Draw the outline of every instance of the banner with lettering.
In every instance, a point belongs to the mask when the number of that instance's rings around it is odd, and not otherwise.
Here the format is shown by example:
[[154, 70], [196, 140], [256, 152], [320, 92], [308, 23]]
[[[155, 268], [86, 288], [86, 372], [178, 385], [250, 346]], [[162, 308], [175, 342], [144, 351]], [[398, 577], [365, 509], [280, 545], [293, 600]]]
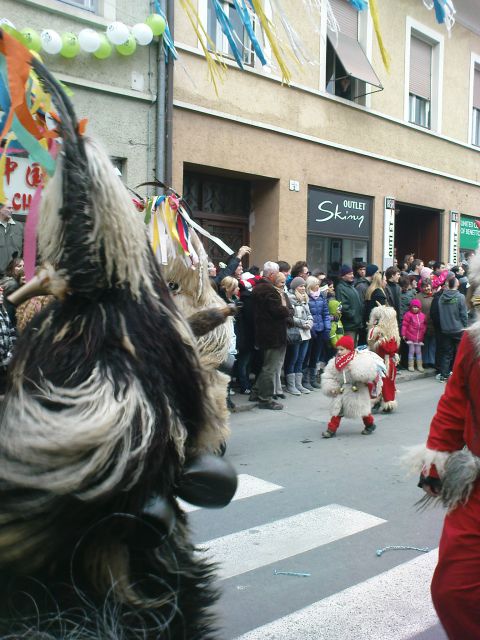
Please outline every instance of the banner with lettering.
[[314, 187], [309, 187], [308, 198], [308, 232], [313, 232], [328, 236], [341, 236], [359, 237], [368, 239], [370, 236], [373, 202], [372, 198], [342, 192], [330, 191]]
[[461, 215], [460, 222], [460, 249], [468, 249], [475, 250], [479, 247], [480, 237], [480, 230], [478, 227], [477, 222], [478, 218], [469, 216]]
[[15, 214], [27, 214], [29, 209], [32, 198], [36, 190], [42, 183], [42, 171], [39, 163], [32, 161], [28, 158], [13, 155], [6, 158], [4, 185], [5, 196], [11, 201], [13, 208]]

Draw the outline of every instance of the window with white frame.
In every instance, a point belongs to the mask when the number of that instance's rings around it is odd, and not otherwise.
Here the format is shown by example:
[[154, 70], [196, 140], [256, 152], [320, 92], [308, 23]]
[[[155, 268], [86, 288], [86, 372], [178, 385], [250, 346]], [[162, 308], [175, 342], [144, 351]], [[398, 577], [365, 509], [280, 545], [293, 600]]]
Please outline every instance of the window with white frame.
[[472, 117], [472, 136], [471, 143], [476, 146], [480, 146], [480, 66], [474, 66], [473, 87], [473, 94]]
[[409, 89], [409, 122], [429, 129], [431, 126], [431, 113], [432, 87], [432, 45], [417, 37], [412, 34], [410, 44], [410, 66]]
[[[250, 47], [250, 42], [245, 28], [232, 0], [220, 0], [223, 10], [228, 17], [232, 25], [237, 47], [241, 52], [243, 62], [248, 65], [253, 65], [253, 53]], [[214, 44], [218, 52], [227, 57], [233, 58], [233, 51], [217, 19], [213, 0], [208, 0], [207, 5], [207, 33]]]
[[405, 87], [404, 116], [405, 120], [415, 125], [438, 132], [441, 132], [442, 110], [444, 40], [444, 36], [407, 16], [406, 24]]
[[59, 0], [60, 2], [80, 8], [93, 12], [97, 12], [98, 4], [97, 0]]

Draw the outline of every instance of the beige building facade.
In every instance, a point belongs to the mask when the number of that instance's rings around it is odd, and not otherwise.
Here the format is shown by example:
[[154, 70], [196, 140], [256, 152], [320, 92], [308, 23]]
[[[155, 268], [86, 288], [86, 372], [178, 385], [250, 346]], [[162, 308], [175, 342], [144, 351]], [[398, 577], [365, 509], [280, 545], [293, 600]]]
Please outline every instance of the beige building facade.
[[[246, 50], [244, 71], [226, 58], [227, 69], [217, 95], [210, 80], [196, 34], [181, 9], [175, 14], [175, 41], [183, 62], [175, 67], [173, 150], [173, 185], [183, 192], [201, 223], [233, 245], [248, 241], [253, 248], [252, 262], [259, 265], [268, 259], [298, 260], [307, 258], [310, 264], [334, 275], [342, 263], [363, 260], [385, 266], [411, 252], [426, 260], [459, 261], [464, 251], [477, 243], [476, 217], [480, 217], [480, 148], [478, 112], [480, 91], [480, 12], [471, 12], [474, 0], [456, 0], [458, 20], [450, 36], [420, 1], [378, 2], [383, 39], [391, 57], [390, 73], [385, 70], [373, 32], [371, 16], [366, 12], [353, 15], [346, 0], [332, 0], [331, 5], [343, 21], [351, 39], [355, 36], [362, 51], [349, 59], [327, 27], [326, 14], [310, 14], [302, 0], [288, 3], [289, 19], [302, 40], [310, 62], [299, 67], [290, 63], [294, 77], [290, 87], [283, 84], [273, 59], [265, 68]], [[229, 51], [212, 24], [209, 31], [219, 50]], [[208, 17], [210, 0], [197, 0], [199, 15]], [[364, 83], [369, 63], [375, 72], [378, 86]], [[226, 10], [233, 12], [232, 2], [224, 2]], [[342, 82], [349, 86], [349, 93], [343, 92]]]

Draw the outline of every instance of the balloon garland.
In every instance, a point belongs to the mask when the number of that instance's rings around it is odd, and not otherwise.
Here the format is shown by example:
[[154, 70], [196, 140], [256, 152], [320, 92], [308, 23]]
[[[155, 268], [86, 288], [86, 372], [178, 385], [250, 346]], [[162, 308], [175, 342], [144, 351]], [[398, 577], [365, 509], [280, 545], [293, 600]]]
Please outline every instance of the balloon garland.
[[0, 19], [0, 26], [23, 44], [30, 50], [36, 53], [44, 52], [50, 55], [58, 55], [71, 60], [82, 52], [93, 55], [97, 59], [102, 60], [111, 56], [114, 47], [121, 56], [130, 56], [136, 51], [137, 45], [146, 46], [152, 42], [154, 37], [161, 37], [168, 27], [165, 17], [157, 13], [153, 13], [146, 18], [145, 23], [137, 23], [131, 28], [121, 22], [116, 21], [109, 24], [104, 34], [99, 33], [93, 29], [89, 28], [82, 29], [79, 33], [67, 32], [60, 34], [52, 28], [44, 29], [39, 33], [30, 26], [18, 31], [11, 21], [6, 18]]

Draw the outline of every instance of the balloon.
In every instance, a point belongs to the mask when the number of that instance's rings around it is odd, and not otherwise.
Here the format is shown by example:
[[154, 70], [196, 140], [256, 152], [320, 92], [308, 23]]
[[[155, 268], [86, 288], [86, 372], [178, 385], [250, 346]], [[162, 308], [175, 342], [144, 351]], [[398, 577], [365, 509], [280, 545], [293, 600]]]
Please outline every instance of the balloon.
[[22, 36], [24, 44], [27, 48], [36, 52], [40, 52], [42, 47], [42, 42], [40, 36], [36, 30], [27, 27], [20, 31]]
[[1, 19], [0, 20], [0, 27], [7, 26], [11, 28], [11, 29], [15, 29], [15, 27], [13, 23], [8, 19], [7, 18], [3, 18]]
[[88, 53], [92, 53], [98, 50], [100, 46], [101, 40], [100, 36], [97, 32], [92, 29], [87, 28], [80, 31], [78, 37], [79, 43], [82, 50]]
[[132, 28], [132, 33], [136, 40], [138, 44], [144, 46], [150, 44], [153, 38], [153, 32], [151, 28], [146, 24], [142, 23], [137, 23]]
[[116, 49], [119, 54], [126, 56], [132, 55], [136, 49], [136, 41], [133, 35], [129, 34], [128, 40], [124, 44], [116, 46]]
[[103, 59], [107, 58], [111, 55], [112, 51], [112, 47], [109, 41], [106, 36], [102, 34], [100, 37], [100, 44], [97, 50], [92, 54], [98, 59]]
[[126, 43], [129, 37], [130, 33], [128, 27], [124, 24], [120, 22], [114, 22], [109, 24], [106, 31], [106, 35], [112, 44], [119, 45]]
[[77, 35], [71, 32], [67, 32], [61, 35], [62, 43], [62, 47], [60, 52], [63, 57], [68, 58], [73, 58], [80, 52], [80, 46]]
[[43, 49], [47, 53], [54, 55], [59, 53], [62, 48], [62, 40], [59, 34], [55, 30], [51, 29], [46, 29], [41, 32], [40, 37]]
[[164, 18], [159, 14], [153, 13], [148, 16], [145, 22], [151, 28], [154, 35], [159, 36], [163, 34], [166, 28], [166, 24]]

